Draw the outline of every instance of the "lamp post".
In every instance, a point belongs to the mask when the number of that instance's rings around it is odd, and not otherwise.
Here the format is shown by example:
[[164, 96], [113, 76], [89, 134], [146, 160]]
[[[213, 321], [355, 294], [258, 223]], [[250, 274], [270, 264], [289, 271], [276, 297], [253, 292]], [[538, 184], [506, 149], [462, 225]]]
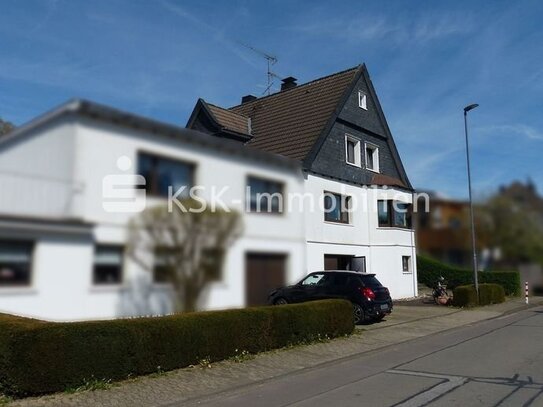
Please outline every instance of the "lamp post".
[[472, 194], [471, 175], [470, 160], [469, 143], [468, 136], [467, 113], [472, 110], [478, 107], [478, 104], [470, 104], [464, 108], [465, 139], [466, 143], [467, 168], [468, 174], [469, 197], [470, 209], [471, 233], [472, 240], [473, 262], [474, 283], [477, 294], [477, 296], [479, 295], [478, 274], [477, 254], [474, 215]]

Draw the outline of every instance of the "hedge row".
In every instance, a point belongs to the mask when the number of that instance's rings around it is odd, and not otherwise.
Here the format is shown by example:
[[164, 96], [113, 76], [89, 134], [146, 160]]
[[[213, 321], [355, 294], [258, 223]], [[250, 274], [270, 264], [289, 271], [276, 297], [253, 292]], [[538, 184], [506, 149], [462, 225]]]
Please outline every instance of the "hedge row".
[[327, 300], [293, 305], [181, 314], [163, 317], [68, 323], [51, 323], [0, 316], [0, 393], [18, 396], [42, 394], [78, 387], [90, 380], [121, 380], [130, 377], [194, 365], [204, 358], [213, 362], [234, 356], [242, 350], [254, 353], [308, 341], [324, 336], [335, 337], [352, 333], [354, 328], [352, 307], [349, 302], [341, 300]]
[[[453, 289], [459, 286], [473, 284], [473, 271], [454, 267], [423, 256], [417, 256], [417, 268], [418, 282], [428, 286], [433, 287], [439, 277], [443, 276], [447, 282], [448, 288]], [[504, 289], [507, 296], [518, 296], [521, 292], [520, 276], [518, 272], [514, 271], [498, 271], [494, 272], [487, 271], [483, 272], [478, 272], [478, 277], [479, 283], [487, 283], [500, 284]]]
[[479, 298], [477, 298], [477, 293], [474, 285], [457, 286], [453, 291], [453, 302], [455, 306], [466, 307], [470, 307], [480, 305], [487, 305], [501, 303], [505, 301], [505, 292], [503, 287], [498, 284], [479, 284]]

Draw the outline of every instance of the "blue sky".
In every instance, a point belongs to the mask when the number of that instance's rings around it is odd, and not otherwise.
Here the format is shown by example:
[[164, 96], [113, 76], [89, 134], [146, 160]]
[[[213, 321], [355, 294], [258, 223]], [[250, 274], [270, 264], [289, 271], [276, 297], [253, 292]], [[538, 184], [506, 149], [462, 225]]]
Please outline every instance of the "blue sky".
[[0, 0], [0, 116], [19, 125], [72, 97], [82, 97], [168, 122], [184, 125], [198, 96], [225, 107], [237, 104], [242, 94], [262, 94], [266, 80], [266, 61], [238, 44], [244, 42], [276, 55], [280, 61], [273, 67], [280, 76], [294, 76], [303, 82], [366, 62], [410, 178], [417, 188], [434, 189], [453, 197], [467, 196], [462, 113], [463, 106], [477, 101], [481, 106], [470, 114], [474, 186], [477, 195], [487, 194], [501, 184], [530, 176], [543, 191], [543, 11], [543, 1], [355, 1], [351, 2], [237, 1], [36, 1]]

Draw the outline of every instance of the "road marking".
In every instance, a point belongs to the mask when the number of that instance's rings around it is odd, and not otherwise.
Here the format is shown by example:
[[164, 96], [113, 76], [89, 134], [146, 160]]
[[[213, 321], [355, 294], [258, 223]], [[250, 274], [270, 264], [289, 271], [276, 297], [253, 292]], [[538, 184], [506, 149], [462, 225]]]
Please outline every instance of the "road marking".
[[398, 370], [388, 370], [386, 373], [398, 374], [431, 378], [446, 380], [438, 385], [436, 385], [425, 391], [416, 395], [405, 401], [395, 405], [395, 407], [419, 407], [424, 406], [445, 394], [463, 385], [469, 380], [469, 378], [460, 376], [452, 376], [412, 371]]
[[421, 407], [426, 405], [447, 393], [463, 385], [469, 381], [477, 383], [485, 383], [510, 386], [515, 389], [513, 392], [499, 402], [498, 405], [502, 404], [505, 400], [513, 395], [517, 390], [540, 390], [530, 401], [525, 404], [527, 406], [536, 398], [543, 394], [543, 383], [535, 383], [530, 375], [524, 380], [517, 374], [510, 378], [488, 378], [468, 377], [453, 375], [447, 375], [397, 369], [387, 370], [386, 373], [422, 377], [443, 380], [443, 382], [438, 384], [423, 392], [395, 405], [394, 407]]

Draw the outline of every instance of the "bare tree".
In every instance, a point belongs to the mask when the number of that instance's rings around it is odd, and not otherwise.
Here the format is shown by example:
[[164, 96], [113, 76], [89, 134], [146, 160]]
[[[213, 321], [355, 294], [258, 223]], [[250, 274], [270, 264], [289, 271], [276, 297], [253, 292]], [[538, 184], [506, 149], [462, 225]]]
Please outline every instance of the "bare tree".
[[201, 295], [208, 284], [221, 278], [224, 260], [227, 249], [242, 233], [243, 226], [239, 213], [216, 208], [212, 210], [208, 205], [203, 206], [201, 201], [188, 199], [181, 202], [186, 211], [176, 206], [169, 213], [167, 205], [153, 207], [146, 210], [132, 220], [129, 227], [129, 237], [128, 252], [130, 257], [143, 268], [153, 274], [155, 281], [171, 283], [176, 291], [176, 310], [188, 312], [196, 310]]

